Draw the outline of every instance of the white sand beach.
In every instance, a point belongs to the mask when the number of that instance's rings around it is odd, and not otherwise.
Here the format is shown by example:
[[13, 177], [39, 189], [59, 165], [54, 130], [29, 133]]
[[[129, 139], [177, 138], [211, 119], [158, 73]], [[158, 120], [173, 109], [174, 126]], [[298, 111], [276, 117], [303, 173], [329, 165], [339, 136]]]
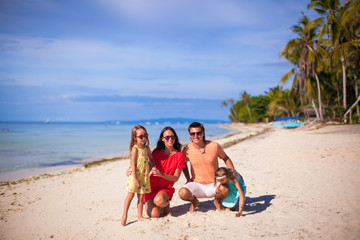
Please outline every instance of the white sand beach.
[[[133, 200], [129, 212], [128, 226], [122, 227], [120, 223], [125, 196], [126, 170], [129, 165], [129, 160], [110, 162], [88, 168], [83, 167], [63, 172], [54, 176], [45, 176], [12, 183], [4, 184], [0, 187], [0, 239], [208, 239], [360, 239], [360, 125], [353, 125], [303, 126], [296, 129], [279, 129], [267, 124], [233, 124], [229, 126], [243, 129], [241, 133], [217, 140], [220, 144], [237, 143], [224, 149], [234, 163], [236, 169], [242, 174], [247, 185], [246, 204], [241, 218], [235, 218], [235, 212], [216, 212], [212, 199], [202, 199], [195, 213], [188, 213], [189, 204], [183, 201], [175, 193], [171, 205], [171, 216], [164, 217], [145, 222], [137, 222], [136, 200]], [[175, 187], [177, 191], [186, 181], [182, 175]]]

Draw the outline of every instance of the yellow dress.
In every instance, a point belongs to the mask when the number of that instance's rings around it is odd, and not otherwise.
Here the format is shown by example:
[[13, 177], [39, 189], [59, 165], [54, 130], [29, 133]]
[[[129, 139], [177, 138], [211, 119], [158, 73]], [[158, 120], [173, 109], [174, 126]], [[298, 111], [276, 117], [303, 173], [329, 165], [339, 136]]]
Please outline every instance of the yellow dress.
[[149, 170], [149, 164], [147, 156], [147, 148], [143, 149], [140, 149], [137, 145], [133, 146], [136, 147], [138, 151], [136, 162], [136, 175], [138, 180], [140, 184], [140, 187], [136, 187], [135, 183], [134, 182], [133, 173], [127, 177], [127, 181], [126, 190], [129, 192], [134, 193], [138, 193], [143, 194], [152, 192], [151, 191], [150, 183]]

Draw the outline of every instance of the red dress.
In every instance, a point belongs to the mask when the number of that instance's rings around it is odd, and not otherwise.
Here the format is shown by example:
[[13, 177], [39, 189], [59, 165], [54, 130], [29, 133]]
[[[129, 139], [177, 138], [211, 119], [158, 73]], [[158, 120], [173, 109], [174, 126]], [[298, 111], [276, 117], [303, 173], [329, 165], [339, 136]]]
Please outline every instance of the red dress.
[[[159, 171], [169, 175], [174, 175], [176, 169], [181, 169], [186, 166], [184, 160], [184, 154], [180, 151], [170, 156], [168, 156], [160, 150], [156, 150], [152, 155], [155, 162], [156, 167]], [[147, 194], [144, 194], [144, 202], [154, 197], [158, 192], [163, 191], [168, 194], [171, 200], [175, 190], [173, 186], [176, 182], [169, 181], [163, 178], [156, 176], [150, 175], [151, 192]]]

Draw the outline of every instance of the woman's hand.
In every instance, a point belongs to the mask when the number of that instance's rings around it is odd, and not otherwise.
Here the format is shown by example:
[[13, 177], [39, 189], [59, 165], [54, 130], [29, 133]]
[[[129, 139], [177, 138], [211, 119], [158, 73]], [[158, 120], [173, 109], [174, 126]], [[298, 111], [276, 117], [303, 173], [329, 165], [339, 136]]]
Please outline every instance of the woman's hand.
[[131, 167], [129, 167], [126, 172], [126, 176], [128, 177], [132, 174], [132, 170]]
[[164, 177], [164, 173], [160, 172], [156, 167], [153, 167], [151, 171], [151, 172], [153, 176]]

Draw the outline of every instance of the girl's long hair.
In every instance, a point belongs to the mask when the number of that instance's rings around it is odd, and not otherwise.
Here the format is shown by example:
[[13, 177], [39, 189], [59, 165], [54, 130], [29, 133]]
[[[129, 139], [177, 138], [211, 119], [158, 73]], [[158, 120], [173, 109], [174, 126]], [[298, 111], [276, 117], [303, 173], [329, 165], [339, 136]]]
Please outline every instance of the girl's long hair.
[[214, 186], [216, 183], [216, 178], [219, 177], [224, 176], [224, 175], [230, 180], [235, 180], [233, 179], [237, 178], [237, 174], [239, 174], [242, 182], [243, 181], [244, 182], [243, 178], [240, 174], [235, 171], [235, 169], [226, 167], [221, 167], [216, 170], [214, 180]]
[[[147, 134], [148, 134], [146, 128], [141, 125], [137, 125], [133, 127], [131, 131], [130, 145], [129, 148], [130, 154], [133, 147], [136, 143], [136, 131], [140, 129], [144, 130], [146, 133]], [[147, 137], [146, 145], [149, 146], [149, 138]]]
[[172, 131], [175, 137], [174, 148], [179, 151], [181, 151], [182, 146], [180, 142], [179, 141], [178, 137], [175, 130], [172, 127], [168, 126], [164, 128], [163, 128], [160, 134], [159, 139], [158, 139], [156, 148], [152, 151], [155, 152], [157, 150], [165, 149], [165, 145], [163, 141], [162, 140], [164, 132], [168, 130]]
[[217, 177], [221, 177], [225, 175], [227, 179], [232, 180], [233, 180], [234, 176], [234, 172], [236, 174], [234, 169], [231, 168], [221, 167], [217, 169], [215, 173], [214, 182], [214, 186], [216, 183]]

